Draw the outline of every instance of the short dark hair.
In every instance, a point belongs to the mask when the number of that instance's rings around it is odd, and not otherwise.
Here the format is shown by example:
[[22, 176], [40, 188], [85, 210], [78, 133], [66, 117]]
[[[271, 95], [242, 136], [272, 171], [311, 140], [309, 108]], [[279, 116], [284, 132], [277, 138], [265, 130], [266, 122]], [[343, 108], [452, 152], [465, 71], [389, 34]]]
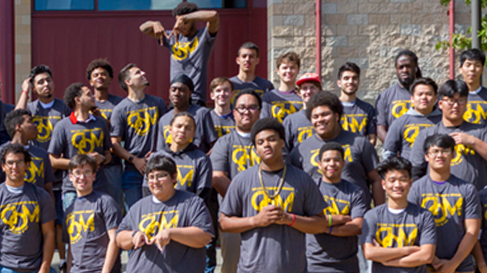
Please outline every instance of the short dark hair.
[[199, 10], [198, 6], [194, 3], [188, 2], [182, 2], [176, 6], [173, 10], [172, 13], [173, 17], [175, 17], [179, 15], [183, 15], [191, 13]]
[[468, 59], [468, 60], [479, 61], [482, 65], [483, 67], [485, 64], [485, 60], [486, 58], [484, 53], [480, 50], [476, 48], [474, 48], [465, 51], [461, 53], [460, 58], [460, 67], [462, 67], [465, 61]]
[[450, 148], [453, 150], [455, 146], [455, 141], [451, 136], [444, 134], [437, 134], [429, 136], [428, 136], [425, 140], [423, 147], [424, 153], [427, 154], [430, 148], [434, 146], [436, 146], [442, 148]]
[[190, 113], [185, 111], [183, 112], [178, 112], [177, 114], [173, 115], [170, 121], [170, 123], [171, 127], [173, 123], [177, 117], [182, 117], [180, 116], [188, 117], [193, 121], [195, 128], [196, 126], [196, 124], [194, 116]]
[[340, 119], [343, 114], [343, 106], [341, 102], [338, 97], [335, 94], [328, 91], [324, 91], [326, 92], [319, 92], [313, 95], [308, 102], [306, 106], [306, 116], [310, 121], [313, 109], [320, 106], [326, 106], [330, 108], [333, 112], [334, 113], [338, 114]]
[[251, 129], [251, 138], [254, 145], [254, 147], [256, 143], [255, 140], [256, 135], [262, 131], [267, 130], [273, 130], [277, 132], [282, 140], [285, 140], [285, 130], [283, 126], [277, 119], [270, 117], [266, 118], [265, 118], [257, 120], [253, 125]]
[[262, 101], [261, 97], [257, 94], [255, 90], [251, 88], [243, 88], [234, 98], [234, 109], [235, 109], [238, 99], [243, 95], [248, 94], [253, 96], [257, 99], [258, 103], [259, 109], [262, 109]]
[[31, 85], [34, 86], [34, 79], [36, 75], [43, 73], [48, 73], [51, 78], [52, 78], [52, 73], [50, 69], [47, 65], [42, 64], [32, 68], [29, 75]]
[[16, 132], [16, 127], [17, 125], [21, 125], [25, 120], [24, 115], [28, 115], [31, 116], [31, 114], [28, 110], [24, 109], [15, 109], [7, 114], [4, 121], [5, 127], [7, 132], [10, 137], [14, 136]]
[[462, 97], [468, 97], [469, 93], [469, 89], [467, 85], [464, 81], [460, 80], [448, 80], [439, 88], [438, 95], [438, 99], [441, 99], [446, 96], [450, 98], [454, 97], [455, 93], [459, 93], [461, 98]]
[[322, 159], [323, 154], [327, 151], [337, 151], [341, 154], [342, 160], [344, 157], [344, 151], [343, 147], [339, 143], [332, 141], [333, 142], [328, 142], [324, 144], [321, 148], [319, 152], [319, 161], [323, 160]]
[[296, 64], [299, 69], [301, 64], [299, 55], [297, 53], [293, 52], [288, 52], [279, 56], [276, 62], [277, 69], [279, 69], [280, 65], [284, 62], [292, 62]]
[[146, 164], [145, 171], [146, 175], [153, 171], [166, 171], [174, 178], [177, 173], [177, 166], [173, 159], [167, 156], [161, 155], [155, 155], [151, 157], [150, 158]]
[[85, 165], [89, 165], [91, 167], [92, 171], [92, 172], [96, 172], [98, 166], [95, 158], [89, 155], [85, 154], [78, 154], [76, 155], [70, 159], [69, 164], [69, 170], [70, 174], [75, 168], [81, 167]]
[[75, 99], [76, 97], [80, 97], [82, 94], [82, 87], [86, 85], [80, 82], [76, 82], [78, 83], [73, 83], [67, 87], [64, 96], [64, 101], [68, 107], [69, 107], [74, 110], [74, 109], [76, 105]]
[[399, 156], [393, 156], [383, 161], [378, 165], [377, 170], [382, 179], [385, 179], [385, 177], [388, 172], [398, 170], [396, 171], [406, 170], [410, 178], [411, 178], [412, 165], [409, 160]]
[[[134, 67], [137, 67], [137, 65], [133, 63], [130, 63], [123, 67], [119, 73], [118, 77], [119, 85], [121, 86], [123, 90], [128, 91], [128, 87], [125, 82], [125, 80], [129, 79], [130, 75], [130, 74], [129, 70]], [[185, 2], [184, 2], [182, 3], [187, 3]]]
[[88, 80], [91, 80], [91, 75], [93, 71], [97, 68], [101, 68], [106, 70], [108, 73], [110, 78], [113, 78], [113, 69], [111, 65], [107, 60], [108, 59], [97, 58], [99, 59], [95, 59], [90, 62], [86, 70], [86, 76]]
[[221, 85], [226, 82], [228, 82], [230, 84], [232, 92], [234, 89], [234, 85], [232, 81], [231, 81], [226, 77], [217, 77], [213, 79], [210, 84], [210, 92], [213, 93], [215, 88], [220, 85]]
[[397, 63], [398, 59], [402, 56], [408, 56], [414, 61], [416, 70], [416, 74], [415, 78], [420, 78], [422, 77], [422, 73], [421, 70], [418, 65], [418, 59], [417, 55], [413, 52], [409, 50], [402, 50], [396, 55], [395, 60], [395, 67], [397, 67]]
[[359, 66], [352, 62], [346, 62], [346, 63], [342, 65], [339, 69], [338, 76], [338, 80], [341, 80], [341, 78], [344, 72], [346, 71], [350, 71], [355, 72], [360, 78], [360, 70]]
[[416, 86], [421, 85], [427, 85], [432, 87], [435, 94], [439, 93], [438, 92], [438, 86], [435, 82], [435, 81], [430, 78], [426, 77], [422, 78], [416, 78], [409, 88], [409, 91], [411, 95], [414, 95], [414, 93]]
[[251, 42], [246, 42], [240, 46], [238, 50], [237, 55], [240, 56], [240, 53], [241, 49], [248, 49], [255, 50], [256, 52], [256, 57], [259, 57], [259, 48], [255, 43]]
[[22, 144], [16, 143], [10, 143], [3, 148], [1, 152], [1, 157], [0, 159], [2, 164], [6, 164], [6, 156], [11, 153], [14, 154], [23, 154], [24, 156], [24, 161], [27, 163], [31, 161], [31, 157], [28, 151]]

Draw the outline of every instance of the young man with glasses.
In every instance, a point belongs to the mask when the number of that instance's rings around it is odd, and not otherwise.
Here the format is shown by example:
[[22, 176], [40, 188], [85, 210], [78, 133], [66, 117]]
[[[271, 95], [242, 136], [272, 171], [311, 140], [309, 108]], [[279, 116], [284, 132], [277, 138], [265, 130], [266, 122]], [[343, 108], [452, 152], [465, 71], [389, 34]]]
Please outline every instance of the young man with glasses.
[[450, 172], [452, 160], [455, 156], [455, 138], [444, 134], [437, 134], [426, 137], [423, 147], [423, 157], [429, 164], [429, 173], [413, 183], [408, 197], [408, 201], [430, 211], [434, 216], [437, 232], [437, 246], [435, 256], [427, 272], [474, 272], [475, 269], [471, 253], [479, 235], [481, 215], [477, 191], [473, 185]]
[[93, 183], [95, 179], [98, 166], [96, 161], [93, 157], [82, 154], [74, 156], [69, 162], [69, 178], [73, 185], [76, 191], [77, 197], [73, 204], [66, 210], [63, 229], [63, 241], [69, 243], [68, 268], [68, 272], [102, 272], [121, 273], [121, 264], [119, 254], [119, 249], [115, 241], [116, 231], [121, 220], [122, 216], [121, 209], [114, 199], [108, 195], [93, 190]]
[[453, 137], [455, 141], [454, 155], [451, 164], [451, 173], [460, 178], [475, 185], [477, 190], [481, 190], [487, 183], [487, 170], [486, 166], [487, 154], [487, 132], [482, 125], [473, 124], [465, 121], [463, 118], [466, 108], [468, 97], [468, 86], [462, 80], [449, 80], [440, 87], [438, 94], [438, 105], [442, 112], [442, 120], [435, 126], [422, 130], [416, 138], [413, 147], [410, 158], [413, 168], [413, 179], [414, 181], [426, 174], [427, 166], [428, 163], [423, 155], [423, 150], [425, 139], [429, 136], [437, 134], [447, 134]]

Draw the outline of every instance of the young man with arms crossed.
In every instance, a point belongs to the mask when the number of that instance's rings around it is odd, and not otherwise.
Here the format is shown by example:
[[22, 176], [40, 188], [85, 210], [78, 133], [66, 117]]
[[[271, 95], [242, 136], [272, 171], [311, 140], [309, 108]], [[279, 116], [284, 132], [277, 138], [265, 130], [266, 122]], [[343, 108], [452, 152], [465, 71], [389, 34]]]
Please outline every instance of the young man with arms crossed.
[[434, 268], [429, 268], [428, 272], [474, 272], [475, 269], [471, 253], [478, 238], [481, 219], [478, 195], [475, 187], [471, 184], [454, 175], [450, 172], [452, 159], [454, 155], [455, 140], [450, 136], [442, 134], [435, 134], [425, 139], [423, 154], [428, 163], [429, 173], [413, 183], [408, 197], [409, 201], [428, 210], [433, 214], [436, 225], [438, 239], [435, 257], [431, 264]]
[[216, 133], [217, 131], [218, 139], [224, 135], [228, 134], [235, 129], [235, 123], [232, 108], [231, 102], [235, 94], [233, 89], [234, 87], [233, 83], [227, 78], [223, 77], [216, 77], [210, 84], [210, 96], [214, 103], [214, 109], [210, 112], [211, 116], [214, 126]]
[[377, 138], [376, 130], [375, 111], [372, 105], [357, 98], [356, 92], [357, 93], [360, 83], [360, 68], [355, 63], [347, 62], [339, 68], [337, 84], [341, 91], [341, 94], [339, 98], [344, 108], [344, 113], [341, 119], [342, 128], [347, 131], [349, 131], [363, 135], [367, 137], [374, 146]]
[[306, 272], [305, 245], [305, 233], [324, 233], [327, 219], [322, 213], [326, 205], [316, 185], [306, 173], [284, 162], [283, 151], [285, 147], [283, 126], [274, 118], [265, 118], [257, 121], [252, 128], [251, 138], [261, 159], [260, 164], [238, 174], [233, 180], [228, 189], [227, 194], [221, 207], [220, 222], [221, 229], [227, 232], [240, 233], [242, 237], [240, 260], [238, 264], [238, 272]]
[[431, 213], [418, 205], [408, 202], [408, 193], [411, 188], [412, 181], [411, 176], [411, 164], [406, 158], [393, 156], [384, 161], [379, 165], [378, 170], [382, 178], [382, 185], [388, 196], [388, 202], [376, 207], [365, 214], [362, 234], [360, 238], [366, 258], [373, 261], [372, 272], [405, 272], [426, 273], [426, 265], [433, 261], [437, 240], [435, 222]]
[[119, 253], [119, 249], [115, 241], [116, 231], [121, 220], [122, 216], [121, 210], [115, 200], [108, 195], [93, 190], [93, 184], [98, 166], [96, 161], [93, 157], [82, 154], [74, 156], [69, 163], [69, 178], [76, 190], [77, 197], [73, 204], [66, 210], [65, 215], [63, 233], [63, 238], [66, 243], [69, 243], [68, 264], [68, 272], [82, 272], [121, 273], [121, 267]]
[[431, 127], [441, 121], [442, 113], [435, 106], [437, 99], [437, 95], [438, 87], [432, 79], [428, 78], [417, 78], [410, 88], [411, 92], [411, 101], [413, 105], [405, 114], [394, 121], [390, 127], [384, 143], [382, 155], [383, 159], [400, 154], [400, 157], [409, 158], [415, 140], [421, 130]]
[[359, 262], [357, 257], [358, 249], [358, 236], [362, 231], [363, 216], [367, 208], [361, 188], [346, 181], [340, 178], [345, 163], [344, 158], [344, 151], [340, 144], [336, 142], [328, 142], [322, 146], [319, 153], [320, 157], [319, 167], [322, 174], [322, 178], [318, 180], [318, 188], [328, 206], [324, 210], [324, 214], [329, 218], [328, 229], [325, 233], [315, 234], [316, 235], [306, 234], [306, 245], [307, 267], [308, 272], [359, 272]]
[[127, 273], [134, 273], [145, 272], [149, 273], [164, 272], [188, 272], [203, 273], [205, 269], [205, 247], [210, 241], [213, 235], [213, 228], [210, 215], [202, 199], [191, 193], [175, 189], [174, 186], [177, 182], [177, 168], [175, 162], [168, 157], [157, 155], [148, 160], [145, 171], [151, 195], [144, 198], [134, 204], [119, 226], [116, 237], [117, 245], [123, 249], [132, 251], [127, 264]]
[[471, 49], [463, 52], [460, 56], [460, 68], [459, 70], [463, 77], [463, 79], [467, 85], [469, 90], [467, 109], [463, 117], [468, 122], [476, 124], [486, 124], [487, 100], [487, 89], [480, 85], [485, 63], [485, 55], [480, 49]]

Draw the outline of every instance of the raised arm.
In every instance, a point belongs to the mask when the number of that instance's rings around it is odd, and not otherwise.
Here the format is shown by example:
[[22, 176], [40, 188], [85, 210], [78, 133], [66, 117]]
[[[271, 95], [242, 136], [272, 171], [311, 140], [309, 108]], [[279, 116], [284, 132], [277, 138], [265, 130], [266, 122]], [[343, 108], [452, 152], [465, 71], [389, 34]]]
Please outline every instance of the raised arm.
[[174, 29], [178, 28], [179, 24], [184, 24], [188, 22], [207, 22], [207, 29], [210, 34], [213, 35], [217, 33], [219, 28], [219, 16], [217, 12], [213, 10], [200, 10], [188, 14], [182, 15], [176, 17], [177, 19]]
[[30, 79], [32, 78], [28, 77], [30, 78], [25, 79], [22, 84], [22, 91], [18, 101], [16, 105], [15, 109], [27, 109], [27, 105], [29, 97], [29, 93], [32, 91], [32, 87], [30, 83]]

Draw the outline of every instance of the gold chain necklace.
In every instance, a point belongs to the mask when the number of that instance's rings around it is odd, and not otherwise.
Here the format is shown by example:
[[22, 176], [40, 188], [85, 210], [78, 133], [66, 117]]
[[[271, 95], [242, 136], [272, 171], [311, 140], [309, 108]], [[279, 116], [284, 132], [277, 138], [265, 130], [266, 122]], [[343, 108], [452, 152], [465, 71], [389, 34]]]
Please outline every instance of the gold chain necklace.
[[287, 168], [286, 164], [284, 164], [284, 169], [283, 174], [280, 180], [280, 182], [276, 191], [275, 190], [273, 195], [270, 195], [264, 184], [262, 176], [262, 164], [260, 164], [259, 167], [259, 177], [260, 183], [263, 189], [264, 193], [268, 198], [273, 199], [277, 197], [282, 189], [284, 183], [284, 179], [286, 174]]

